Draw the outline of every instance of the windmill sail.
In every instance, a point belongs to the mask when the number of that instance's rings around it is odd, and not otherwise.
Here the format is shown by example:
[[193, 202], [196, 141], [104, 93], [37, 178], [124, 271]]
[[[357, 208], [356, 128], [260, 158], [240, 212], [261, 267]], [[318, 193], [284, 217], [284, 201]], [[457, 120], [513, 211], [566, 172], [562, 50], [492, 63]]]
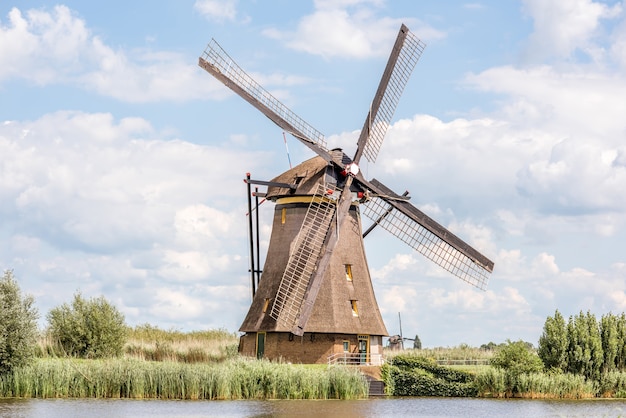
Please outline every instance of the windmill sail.
[[375, 162], [387, 130], [405, 86], [426, 45], [420, 40], [403, 24], [400, 29], [372, 103], [370, 111], [367, 116], [358, 141], [358, 146], [354, 161], [358, 163], [362, 153], [371, 164]]
[[295, 243], [279, 286], [275, 301], [269, 315], [281, 325], [295, 327], [300, 317], [304, 301], [310, 286], [311, 279], [315, 272], [327, 234], [331, 227], [337, 206], [335, 201], [331, 200], [328, 196], [333, 194], [335, 190], [331, 185], [318, 184], [317, 190], [311, 201]]
[[[394, 199], [383, 198], [370, 199], [364, 206], [363, 214], [367, 217], [429, 259], [464, 281], [480, 289], [485, 290], [488, 282], [489, 274], [493, 269], [494, 263], [472, 247], [408, 202]], [[392, 196], [396, 194], [374, 178], [367, 187], [382, 195]]]
[[247, 101], [280, 127], [291, 134], [327, 161], [331, 160], [326, 148], [326, 141], [324, 135], [293, 112], [249, 76], [221, 47], [213, 38], [199, 59], [199, 65], [229, 88]]
[[369, 161], [375, 160], [403, 89], [425, 45], [414, 36], [410, 32], [406, 26], [402, 25], [375, 96], [374, 100], [359, 139], [355, 156], [352, 162], [343, 152], [340, 164], [336, 158], [327, 161], [333, 162], [340, 170], [344, 170], [345, 182], [337, 203], [336, 222], [329, 223], [324, 245], [326, 250], [319, 255], [318, 259], [309, 261], [316, 267], [302, 304], [301, 314], [292, 332], [297, 335], [302, 335], [316, 299], [318, 288], [329, 267], [329, 263], [333, 250], [338, 244], [339, 240], [337, 235], [346, 219], [352, 200], [352, 193], [351, 186], [354, 180], [355, 173], [347, 168], [353, 164], [358, 165], [361, 155], [366, 155]]

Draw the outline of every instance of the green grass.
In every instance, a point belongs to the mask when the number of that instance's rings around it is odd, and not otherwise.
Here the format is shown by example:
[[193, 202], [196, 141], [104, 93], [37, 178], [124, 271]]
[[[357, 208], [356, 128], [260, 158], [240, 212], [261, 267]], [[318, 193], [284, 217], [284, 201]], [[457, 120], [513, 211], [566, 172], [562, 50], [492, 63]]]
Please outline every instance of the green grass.
[[341, 367], [311, 368], [302, 366], [239, 358], [216, 364], [191, 364], [172, 362], [156, 362], [132, 359], [87, 360], [46, 358], [37, 360], [31, 365], [17, 369], [12, 373], [0, 376], [0, 397], [45, 398], [64, 398], [69, 397], [92, 398], [129, 398], [188, 399], [354, 399], [367, 397], [368, 392], [367, 383], [357, 369]]
[[462, 344], [454, 347], [443, 347], [419, 349], [391, 350], [385, 350], [384, 354], [387, 359], [393, 358], [398, 355], [404, 355], [428, 358], [436, 361], [440, 363], [444, 363], [449, 360], [451, 363], [458, 362], [474, 362], [483, 363], [488, 361], [494, 356], [495, 350], [486, 350]]

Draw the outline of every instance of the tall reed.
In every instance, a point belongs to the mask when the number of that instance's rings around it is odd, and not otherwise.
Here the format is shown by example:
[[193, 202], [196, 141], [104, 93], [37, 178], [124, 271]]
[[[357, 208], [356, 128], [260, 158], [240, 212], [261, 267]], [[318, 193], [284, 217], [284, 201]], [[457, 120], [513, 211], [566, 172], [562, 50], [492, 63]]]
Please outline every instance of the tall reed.
[[598, 396], [607, 397], [626, 398], [626, 372], [613, 371], [602, 374], [600, 379], [598, 383]]
[[86, 360], [46, 358], [36, 360], [33, 364], [17, 369], [12, 373], [0, 376], [0, 397], [29, 397], [48, 398], [81, 397], [106, 398], [210, 399], [354, 399], [366, 397], [368, 393], [367, 383], [357, 369], [338, 367], [317, 368], [255, 360], [236, 359], [217, 364], [192, 364], [169, 362], [153, 362], [130, 359]]
[[514, 374], [502, 369], [491, 367], [477, 372], [475, 382], [480, 397], [496, 397], [501, 398], [505, 397], [567, 399], [578, 399], [595, 397], [598, 391], [597, 384], [581, 375], [568, 374], [530, 373]]

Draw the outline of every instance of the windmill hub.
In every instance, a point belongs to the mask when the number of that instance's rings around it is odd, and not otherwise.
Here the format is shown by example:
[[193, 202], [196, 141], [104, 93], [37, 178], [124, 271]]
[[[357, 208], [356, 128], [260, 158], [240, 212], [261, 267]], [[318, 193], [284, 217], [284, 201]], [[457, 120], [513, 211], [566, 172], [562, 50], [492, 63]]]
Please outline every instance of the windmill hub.
[[348, 175], [353, 177], [359, 174], [360, 169], [358, 165], [353, 162], [347, 165], [346, 165], [344, 169], [341, 174], [344, 176], [348, 176]]

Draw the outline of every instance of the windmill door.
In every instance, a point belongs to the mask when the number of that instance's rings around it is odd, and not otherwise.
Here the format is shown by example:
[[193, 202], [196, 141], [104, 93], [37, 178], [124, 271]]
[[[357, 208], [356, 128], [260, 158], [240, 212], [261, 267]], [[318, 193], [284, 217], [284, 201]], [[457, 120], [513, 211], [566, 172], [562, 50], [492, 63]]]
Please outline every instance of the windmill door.
[[257, 352], [256, 354], [258, 359], [259, 359], [263, 358], [264, 354], [264, 350], [265, 340], [266, 333], [262, 332], [258, 333], [257, 334]]
[[358, 342], [359, 362], [360, 364], [364, 364], [368, 362], [369, 346], [369, 336], [365, 335], [359, 335], [358, 338]]

